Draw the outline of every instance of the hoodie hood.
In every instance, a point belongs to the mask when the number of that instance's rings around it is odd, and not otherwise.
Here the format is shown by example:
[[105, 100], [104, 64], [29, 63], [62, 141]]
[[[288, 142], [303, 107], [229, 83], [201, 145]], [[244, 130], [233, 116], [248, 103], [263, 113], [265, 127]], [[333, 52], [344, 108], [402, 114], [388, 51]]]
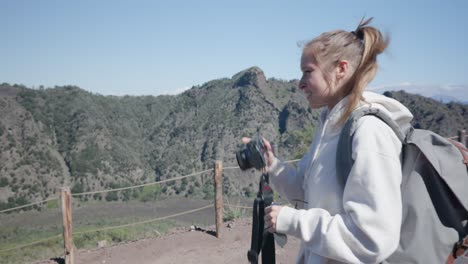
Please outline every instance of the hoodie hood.
[[392, 118], [401, 127], [408, 125], [413, 118], [413, 116], [407, 107], [402, 104], [398, 101], [392, 98], [387, 97], [383, 95], [371, 92], [364, 92], [363, 95], [365, 102], [362, 102], [359, 107], [366, 107], [379, 108]]
[[[401, 130], [404, 131], [411, 126], [410, 121], [414, 118], [409, 109], [402, 104], [396, 100], [377, 93], [369, 92], [364, 92], [363, 95], [364, 101], [361, 101], [357, 107], [357, 109], [364, 107], [378, 108], [390, 117], [399, 125]], [[322, 111], [321, 118], [322, 124], [327, 122], [330, 124], [327, 126], [341, 130], [342, 125], [338, 125], [339, 119], [344, 112], [347, 102], [349, 98], [347, 96], [337, 103], [330, 112], [327, 107]]]

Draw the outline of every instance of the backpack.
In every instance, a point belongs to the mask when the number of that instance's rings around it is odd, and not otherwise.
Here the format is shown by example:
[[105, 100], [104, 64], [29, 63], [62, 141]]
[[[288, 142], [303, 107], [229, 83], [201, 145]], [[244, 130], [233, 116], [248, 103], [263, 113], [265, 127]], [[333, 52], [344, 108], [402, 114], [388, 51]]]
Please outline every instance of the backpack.
[[[344, 125], [339, 138], [336, 157], [336, 166], [338, 178], [344, 188], [349, 173], [353, 164], [352, 155], [352, 140], [359, 117], [370, 115], [377, 117], [391, 127], [402, 143], [402, 172], [403, 176], [401, 188], [403, 208], [403, 215], [399, 247], [384, 263], [439, 263], [450, 262], [446, 255], [453, 259], [467, 250], [463, 240], [468, 234], [468, 173], [467, 169], [468, 159], [468, 153], [465, 147], [449, 140], [431, 131], [410, 127], [404, 131], [388, 115], [376, 108], [364, 107], [354, 111]], [[455, 241], [458, 233], [458, 242]]]

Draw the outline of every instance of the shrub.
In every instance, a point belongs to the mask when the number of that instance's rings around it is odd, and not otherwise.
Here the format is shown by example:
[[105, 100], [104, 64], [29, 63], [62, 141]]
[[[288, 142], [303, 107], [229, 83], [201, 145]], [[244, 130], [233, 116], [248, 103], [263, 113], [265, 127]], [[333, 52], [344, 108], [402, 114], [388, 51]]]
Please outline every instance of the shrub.
[[253, 197], [254, 197], [254, 193], [251, 189], [250, 187], [245, 187], [242, 189], [245, 196], [250, 198]]
[[76, 183], [78, 184], [74, 184], [71, 190], [71, 193], [80, 193], [84, 192], [84, 185], [81, 183]]
[[105, 201], [118, 201], [118, 195], [116, 191], [111, 191], [113, 192], [108, 192], [105, 199], [107, 200]]
[[[230, 206], [226, 207], [225, 206], [225, 210], [223, 210], [223, 222], [231, 221], [235, 219], [239, 218], [243, 216], [243, 209], [241, 208], [228, 207]], [[229, 200], [227, 200], [228, 205], [229, 204]]]
[[0, 187], [4, 187], [8, 185], [9, 183], [8, 179], [4, 177], [0, 178]]
[[214, 197], [214, 185], [212, 180], [211, 179], [207, 181], [206, 181], [203, 187], [202, 191], [204, 196], [202, 197], [205, 199], [213, 199]]
[[0, 122], [0, 138], [2, 136], [5, 130], [5, 128]]
[[154, 184], [156, 185], [150, 185], [144, 186], [144, 187], [139, 197], [140, 201], [145, 202], [153, 200], [157, 200], [160, 196], [162, 192], [162, 190], [159, 184]]

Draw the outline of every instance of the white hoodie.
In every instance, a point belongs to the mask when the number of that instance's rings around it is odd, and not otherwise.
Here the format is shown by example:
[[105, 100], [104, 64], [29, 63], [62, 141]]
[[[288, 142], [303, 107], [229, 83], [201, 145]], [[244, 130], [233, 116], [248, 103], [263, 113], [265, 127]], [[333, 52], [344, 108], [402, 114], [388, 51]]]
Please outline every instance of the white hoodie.
[[[360, 119], [352, 143], [354, 164], [351, 170], [344, 191], [337, 178], [335, 165], [337, 145], [342, 126], [337, 123], [343, 112], [348, 98], [344, 98], [329, 113], [327, 108], [322, 111], [320, 124], [316, 129], [314, 139], [307, 154], [299, 162], [296, 169], [277, 159], [273, 163], [269, 170], [271, 181], [274, 189], [294, 203], [303, 200], [303, 209], [295, 209], [285, 206], [279, 213], [276, 226], [277, 232], [295, 236], [302, 241], [297, 263], [378, 263], [391, 255], [398, 247], [402, 216], [402, 206], [400, 185], [402, 180], [401, 163], [401, 143], [390, 127], [375, 117], [367, 116]], [[366, 102], [362, 102], [359, 107], [365, 106], [369, 103], [385, 112], [402, 127], [408, 126], [412, 116], [409, 110], [397, 101], [375, 93], [365, 92], [363, 96]]]

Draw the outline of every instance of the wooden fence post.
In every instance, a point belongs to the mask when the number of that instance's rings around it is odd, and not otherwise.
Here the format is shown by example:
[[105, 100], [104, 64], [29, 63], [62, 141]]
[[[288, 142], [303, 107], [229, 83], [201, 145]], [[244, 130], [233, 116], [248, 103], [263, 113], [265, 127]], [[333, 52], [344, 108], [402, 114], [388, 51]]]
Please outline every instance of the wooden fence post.
[[222, 161], [215, 161], [214, 168], [214, 178], [215, 200], [215, 204], [216, 226], [216, 236], [217, 238], [221, 238], [222, 228], [223, 218], [222, 220], [223, 212], [223, 207], [222, 186], [222, 176], [223, 166]]
[[464, 146], [468, 147], [466, 136], [466, 130], [459, 130], [458, 133], [458, 141], [462, 143]]
[[64, 187], [61, 191], [62, 212], [63, 220], [63, 235], [64, 239], [65, 257], [65, 264], [74, 264], [74, 252], [72, 234], [72, 223], [71, 200], [71, 193], [69, 187]]

